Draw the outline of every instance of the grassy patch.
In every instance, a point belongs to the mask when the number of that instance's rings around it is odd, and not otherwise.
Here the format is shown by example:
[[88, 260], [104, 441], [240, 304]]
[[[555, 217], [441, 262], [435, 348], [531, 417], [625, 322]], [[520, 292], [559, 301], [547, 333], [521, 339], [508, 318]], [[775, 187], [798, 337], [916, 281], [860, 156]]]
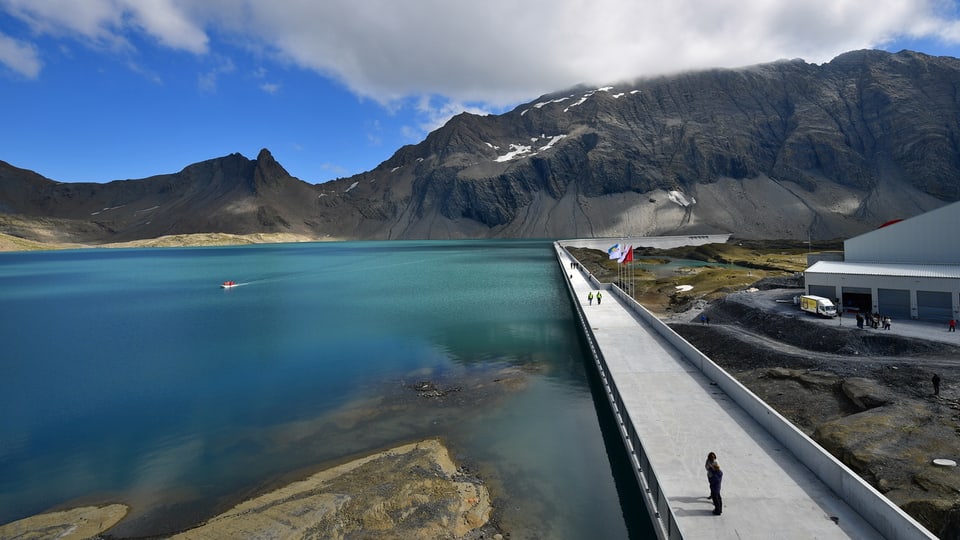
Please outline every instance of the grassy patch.
[[77, 248], [82, 246], [77, 244], [57, 243], [41, 242], [18, 237], [7, 234], [0, 233], [0, 252], [7, 251], [30, 251]]
[[[808, 246], [804, 243], [787, 241], [753, 242], [742, 241], [723, 244], [711, 244], [662, 250], [650, 248], [634, 249], [635, 257], [644, 257], [643, 261], [632, 263], [626, 268], [618, 268], [619, 264], [609, 259], [607, 253], [599, 250], [571, 247], [567, 249], [599, 280], [618, 284], [646, 307], [656, 312], [678, 311], [687, 309], [696, 302], [709, 302], [732, 292], [745, 289], [765, 278], [788, 278], [807, 267]], [[697, 261], [697, 264], [680, 265], [665, 275], [657, 266], [677, 259]]]

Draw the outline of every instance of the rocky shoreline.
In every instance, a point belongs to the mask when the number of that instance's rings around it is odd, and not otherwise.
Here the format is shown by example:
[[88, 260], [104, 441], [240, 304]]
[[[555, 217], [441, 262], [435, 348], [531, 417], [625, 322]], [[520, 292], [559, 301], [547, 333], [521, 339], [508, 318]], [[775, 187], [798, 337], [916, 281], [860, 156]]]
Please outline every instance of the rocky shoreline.
[[[195, 527], [171, 537], [178, 540], [234, 538], [348, 538], [358, 534], [379, 538], [424, 538], [451, 539], [494, 538], [501, 535], [489, 521], [494, 507], [483, 481], [454, 464], [445, 445], [438, 439], [428, 439], [391, 448], [330, 468], [243, 502]], [[35, 538], [82, 539], [106, 534], [127, 515], [128, 507], [115, 504], [102, 507], [86, 507], [32, 516], [0, 527], [0, 538]]]
[[35, 539], [54, 538], [62, 540], [82, 540], [100, 535], [120, 522], [129, 513], [129, 507], [121, 504], [112, 504], [104, 506], [86, 506], [60, 511], [56, 511], [33, 516], [0, 526], [0, 539]]

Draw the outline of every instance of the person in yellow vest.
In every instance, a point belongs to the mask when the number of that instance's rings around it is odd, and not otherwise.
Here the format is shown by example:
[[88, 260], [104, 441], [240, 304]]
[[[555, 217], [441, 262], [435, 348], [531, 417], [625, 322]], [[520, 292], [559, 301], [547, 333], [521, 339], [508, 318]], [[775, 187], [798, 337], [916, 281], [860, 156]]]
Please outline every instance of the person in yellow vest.
[[602, 295], [600, 291], [597, 291], [596, 297], [598, 304], [599, 305], [600, 305], [602, 297]]
[[592, 306], [593, 296], [594, 298], [593, 293], [591, 290], [588, 294], [588, 304]]

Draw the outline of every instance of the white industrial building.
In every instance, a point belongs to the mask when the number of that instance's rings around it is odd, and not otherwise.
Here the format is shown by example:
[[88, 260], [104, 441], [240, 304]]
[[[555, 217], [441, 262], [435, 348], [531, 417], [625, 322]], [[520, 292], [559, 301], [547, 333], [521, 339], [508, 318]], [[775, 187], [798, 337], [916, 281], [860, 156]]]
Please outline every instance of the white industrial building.
[[806, 293], [837, 300], [845, 311], [859, 310], [902, 319], [906, 318], [942, 322], [960, 318], [960, 201], [918, 216], [894, 223], [845, 241], [843, 261], [818, 261], [804, 272]]

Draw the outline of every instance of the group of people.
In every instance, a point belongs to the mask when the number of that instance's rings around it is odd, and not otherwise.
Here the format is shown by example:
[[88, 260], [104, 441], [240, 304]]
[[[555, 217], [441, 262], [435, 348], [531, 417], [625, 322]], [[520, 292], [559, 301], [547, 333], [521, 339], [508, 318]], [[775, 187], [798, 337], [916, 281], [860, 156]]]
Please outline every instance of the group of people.
[[602, 293], [599, 291], [597, 291], [595, 296], [593, 291], [588, 292], [588, 304], [591, 305], [595, 297], [599, 306], [600, 305], [602, 298]]
[[888, 316], [882, 316], [878, 314], [867, 313], [866, 315], [862, 315], [858, 312], [856, 316], [857, 327], [863, 329], [865, 324], [870, 327], [877, 329], [882, 325], [882, 328], [890, 331], [892, 319]]

